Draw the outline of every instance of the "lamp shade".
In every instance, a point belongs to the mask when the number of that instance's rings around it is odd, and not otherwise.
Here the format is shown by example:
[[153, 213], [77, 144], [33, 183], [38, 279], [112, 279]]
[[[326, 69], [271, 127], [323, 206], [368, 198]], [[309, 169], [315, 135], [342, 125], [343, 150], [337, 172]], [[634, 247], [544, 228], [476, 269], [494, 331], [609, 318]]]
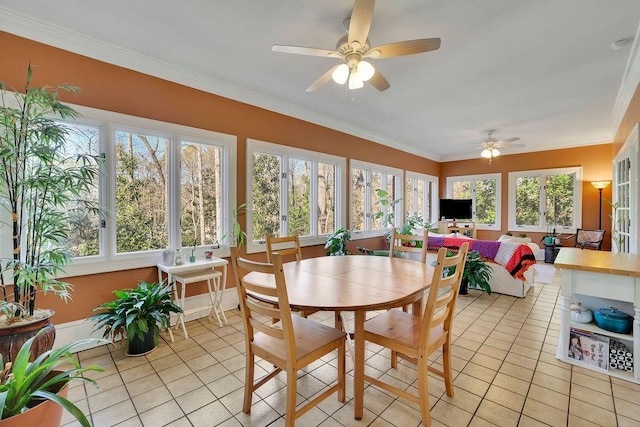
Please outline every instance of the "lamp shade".
[[349, 78], [349, 67], [345, 64], [341, 64], [337, 67], [336, 67], [332, 74], [332, 78], [336, 83], [341, 84], [341, 85], [346, 83], [348, 78]]
[[595, 189], [601, 190], [607, 187], [611, 182], [612, 181], [604, 180], [602, 181], [591, 181], [591, 183]]
[[369, 63], [365, 61], [360, 61], [357, 65], [357, 72], [360, 77], [363, 81], [367, 81], [372, 78], [375, 73], [375, 70], [373, 66]]
[[359, 75], [355, 69], [354, 69], [349, 76], [348, 84], [348, 88], [351, 90], [358, 89], [362, 88], [364, 86], [362, 78]]
[[484, 158], [491, 158], [499, 156], [500, 154], [499, 150], [495, 148], [486, 148], [481, 152], [481, 156]]

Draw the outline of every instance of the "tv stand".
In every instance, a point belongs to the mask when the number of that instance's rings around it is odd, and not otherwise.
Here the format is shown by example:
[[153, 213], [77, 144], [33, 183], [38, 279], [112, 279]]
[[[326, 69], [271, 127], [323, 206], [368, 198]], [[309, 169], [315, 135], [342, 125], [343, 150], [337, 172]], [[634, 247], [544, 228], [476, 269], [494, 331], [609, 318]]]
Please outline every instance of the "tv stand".
[[445, 221], [438, 221], [438, 230], [441, 234], [445, 234], [458, 233], [467, 237], [477, 239], [476, 232], [475, 222], [460, 221], [450, 220]]

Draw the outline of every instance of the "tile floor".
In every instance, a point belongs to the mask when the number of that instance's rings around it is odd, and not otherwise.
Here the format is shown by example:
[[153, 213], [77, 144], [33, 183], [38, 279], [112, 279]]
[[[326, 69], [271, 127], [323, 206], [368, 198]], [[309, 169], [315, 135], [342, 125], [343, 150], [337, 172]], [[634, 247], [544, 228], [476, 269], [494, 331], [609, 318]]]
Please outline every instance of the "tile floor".
[[[433, 425], [460, 426], [640, 426], [640, 386], [557, 361], [554, 355], [558, 333], [559, 273], [553, 281], [550, 285], [536, 284], [524, 299], [495, 294], [486, 295], [474, 290], [470, 297], [460, 297], [457, 307], [453, 353], [455, 398], [446, 397], [443, 381], [435, 376], [429, 380]], [[221, 327], [205, 319], [188, 323], [190, 338], [186, 341], [178, 333], [174, 344], [163, 341], [155, 351], [144, 357], [127, 357], [119, 347], [103, 346], [77, 354], [82, 364], [98, 363], [105, 368], [105, 372], [95, 376], [100, 388], [82, 384], [70, 389], [70, 398], [89, 415], [94, 426], [280, 426], [283, 422], [285, 388], [281, 377], [260, 389], [254, 401], [251, 415], [242, 414], [244, 366], [244, 347], [242, 322], [236, 311], [228, 311], [229, 326]], [[353, 420], [352, 372], [348, 372], [347, 403], [341, 405], [333, 395], [299, 419], [298, 426], [418, 426], [420, 422], [418, 406], [368, 385], [365, 392], [365, 415], [362, 421]], [[407, 388], [415, 387], [415, 368], [404, 362], [396, 371], [389, 368], [388, 352], [372, 346], [367, 347], [367, 371], [369, 375], [381, 375]], [[299, 403], [315, 394], [322, 383], [335, 381], [335, 356], [311, 366], [299, 380]], [[329, 323], [333, 321], [332, 313], [313, 314], [316, 319]], [[75, 425], [74, 420], [66, 414], [62, 424]], [[438, 364], [440, 359], [435, 355], [430, 362]], [[346, 369], [351, 369], [349, 357]]]

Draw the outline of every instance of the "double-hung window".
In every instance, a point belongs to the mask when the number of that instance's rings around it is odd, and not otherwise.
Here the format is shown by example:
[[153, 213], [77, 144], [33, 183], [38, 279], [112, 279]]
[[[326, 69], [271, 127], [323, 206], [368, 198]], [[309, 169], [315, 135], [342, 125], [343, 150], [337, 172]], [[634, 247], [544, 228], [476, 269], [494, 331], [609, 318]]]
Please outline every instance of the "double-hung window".
[[409, 217], [417, 217], [421, 218], [424, 224], [430, 224], [437, 221], [437, 214], [436, 209], [438, 198], [438, 178], [414, 172], [407, 171], [405, 175], [405, 201], [406, 215]]
[[351, 164], [351, 228], [358, 238], [384, 234], [380, 231], [402, 224], [403, 219], [403, 200], [402, 170], [358, 161], [352, 159]]
[[327, 235], [344, 225], [344, 194], [341, 190], [344, 186], [346, 163], [345, 158], [256, 140], [248, 140], [247, 167], [249, 177], [248, 182], [247, 230], [248, 240], [247, 251], [252, 252], [263, 251], [266, 232], [276, 237], [298, 234], [303, 246], [324, 243]]
[[472, 199], [473, 220], [477, 229], [494, 230], [499, 230], [501, 226], [501, 174], [488, 174], [484, 175], [447, 177], [447, 197], [457, 199]]
[[509, 173], [509, 230], [515, 231], [571, 233], [581, 227], [582, 175], [582, 168], [569, 168], [514, 172]]

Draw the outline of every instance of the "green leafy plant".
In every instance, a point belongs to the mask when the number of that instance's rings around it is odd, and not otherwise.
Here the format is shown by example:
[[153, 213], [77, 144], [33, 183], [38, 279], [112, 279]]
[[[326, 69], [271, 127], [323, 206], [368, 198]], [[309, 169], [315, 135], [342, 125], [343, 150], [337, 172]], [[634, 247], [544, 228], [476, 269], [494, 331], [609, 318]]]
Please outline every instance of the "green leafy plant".
[[394, 212], [395, 206], [403, 199], [392, 199], [387, 191], [382, 189], [376, 189], [375, 191], [377, 196], [379, 199], [377, 203], [379, 207], [378, 211], [373, 213], [373, 219], [383, 219], [383, 226], [392, 226], [394, 223]]
[[103, 337], [111, 337], [115, 339], [125, 335], [128, 343], [135, 337], [141, 340], [151, 330], [153, 334], [154, 344], [157, 346], [160, 328], [167, 329], [170, 325], [170, 313], [182, 313], [182, 309], [171, 300], [171, 286], [158, 283], [148, 283], [143, 281], [134, 289], [114, 291], [117, 299], [112, 301], [106, 302], [97, 307], [94, 311], [102, 311], [90, 317], [95, 323], [95, 331], [104, 327]]
[[348, 255], [350, 254], [347, 248], [347, 244], [351, 238], [350, 231], [344, 228], [339, 228], [330, 235], [328, 237], [325, 247], [328, 251], [327, 250], [327, 255], [331, 256], [335, 256]]
[[466, 281], [469, 287], [474, 288], [482, 288], [487, 294], [491, 294], [490, 280], [493, 272], [488, 262], [483, 260], [479, 252], [473, 250], [468, 252], [464, 270], [462, 277], [462, 281]]
[[83, 412], [72, 402], [56, 393], [71, 381], [75, 380], [97, 385], [95, 381], [84, 376], [84, 372], [93, 371], [101, 372], [105, 370], [97, 365], [82, 367], [72, 353], [75, 348], [91, 343], [101, 342], [104, 340], [85, 339], [66, 345], [59, 349], [46, 351], [32, 362], [28, 362], [35, 337], [32, 337], [22, 345], [14, 361], [4, 364], [0, 355], [0, 365], [5, 367], [0, 373], [0, 418], [5, 419], [20, 414], [33, 405], [34, 399], [50, 400], [61, 406], [72, 414], [82, 426], [89, 427], [90, 424]]
[[230, 242], [229, 242], [231, 246], [236, 246], [240, 248], [246, 244], [247, 235], [242, 229], [240, 224], [238, 220], [238, 217], [246, 212], [246, 203], [243, 203], [232, 210], [231, 215], [231, 227], [230, 231], [223, 236], [223, 240], [230, 236]]
[[[70, 85], [48, 86], [34, 88], [30, 87], [32, 70], [29, 65], [24, 92], [0, 92], [0, 204], [7, 212], [12, 229], [13, 256], [0, 265], [0, 273], [10, 272], [14, 284], [12, 301], [18, 304], [11, 315], [26, 317], [33, 316], [37, 291], [52, 292], [67, 300], [72, 285], [55, 279], [70, 261], [70, 256], [66, 247], [74, 211], [98, 212], [97, 204], [87, 199], [89, 194], [94, 191], [99, 173], [98, 157], [92, 155], [66, 152], [69, 127], [57, 120], [79, 118], [77, 111], [59, 101], [59, 91], [75, 93], [80, 89]], [[9, 301], [3, 274], [1, 276], [2, 298]], [[0, 82], [0, 89], [5, 90], [6, 86]]]
[[606, 198], [602, 198], [612, 207], [612, 213], [609, 215], [612, 221], [613, 225], [611, 235], [612, 233], [612, 239], [616, 246], [617, 252], [622, 252], [625, 241], [625, 235], [620, 233], [619, 234], [619, 230], [629, 229], [630, 220], [627, 216], [627, 212], [623, 211], [622, 215], [618, 210], [620, 206], [619, 202], [614, 203]]

